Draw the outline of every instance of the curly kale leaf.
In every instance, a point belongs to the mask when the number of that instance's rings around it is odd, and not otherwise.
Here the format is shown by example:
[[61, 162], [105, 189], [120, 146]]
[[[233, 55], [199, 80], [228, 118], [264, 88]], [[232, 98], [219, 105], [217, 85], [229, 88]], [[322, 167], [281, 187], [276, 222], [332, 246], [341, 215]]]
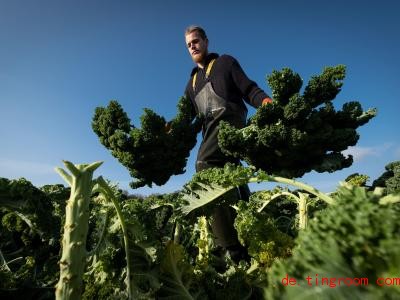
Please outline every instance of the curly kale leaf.
[[[179, 214], [185, 216], [189, 214], [192, 216], [211, 215], [213, 210], [217, 206], [235, 204], [239, 199], [236, 187], [247, 184], [254, 173], [255, 170], [227, 163], [223, 168], [210, 168], [197, 173], [193, 177], [191, 181], [187, 183], [179, 195], [180, 202], [178, 210]], [[196, 210], [196, 213], [191, 213]]]
[[160, 266], [160, 278], [163, 284], [157, 294], [157, 299], [180, 299], [185, 300], [204, 299], [204, 292], [195, 279], [195, 275], [192, 267], [187, 260], [185, 251], [183, 247], [170, 241], [167, 243]]
[[4, 285], [0, 284], [4, 289], [18, 289], [21, 293], [27, 285], [39, 296], [49, 292], [54, 295], [53, 287], [59, 271], [58, 257], [60, 249], [60, 234], [62, 214], [57, 212], [57, 207], [64, 207], [70, 191], [61, 185], [48, 185], [38, 189], [25, 179], [11, 180], [4, 178], [0, 178], [0, 250], [2, 265], [0, 277], [5, 275], [9, 279], [4, 279]]
[[340, 91], [345, 74], [345, 66], [326, 67], [321, 75], [312, 77], [301, 96], [299, 92], [301, 79], [288, 69], [284, 69], [280, 72], [274, 71], [268, 79], [273, 92], [274, 101], [270, 104], [259, 107], [254, 115], [249, 119], [246, 127], [241, 129], [236, 128], [227, 122], [221, 122], [218, 138], [219, 146], [225, 154], [241, 159], [252, 165], [269, 173], [285, 177], [300, 177], [306, 173], [314, 170], [318, 172], [333, 172], [350, 166], [353, 162], [352, 155], [344, 156], [341, 152], [357, 143], [359, 136], [356, 130], [376, 115], [375, 108], [364, 112], [359, 102], [353, 101], [344, 104], [341, 110], [335, 110], [332, 101]]
[[369, 176], [357, 173], [353, 173], [346, 178], [345, 181], [346, 182], [353, 185], [362, 187], [366, 187], [367, 181], [369, 180]]
[[399, 193], [400, 191], [400, 161], [395, 161], [390, 163], [385, 166], [386, 171], [378, 178], [372, 183], [373, 187], [381, 187], [385, 188], [387, 194], [395, 193]]
[[256, 210], [250, 199], [250, 203], [241, 201], [239, 204], [238, 214], [235, 220], [235, 227], [238, 233], [239, 240], [243, 245], [247, 247], [249, 254], [261, 265], [269, 268], [276, 259], [289, 257], [294, 244], [293, 240], [290, 236], [278, 229], [274, 219], [270, 218], [266, 213]]
[[[310, 221], [308, 230], [300, 232], [291, 258], [274, 263], [268, 273], [269, 283], [267, 293], [270, 298], [292, 299], [294, 294], [299, 298], [306, 298], [307, 294], [317, 295], [324, 299], [343, 299], [357, 295], [372, 299], [396, 299], [399, 295], [398, 288], [386, 286], [382, 288], [374, 284], [379, 277], [398, 277], [400, 262], [399, 248], [400, 244], [400, 219], [398, 218], [399, 208], [398, 204], [380, 205], [381, 196], [362, 187], [348, 185], [339, 189], [335, 195], [335, 204], [316, 214], [315, 218]], [[365, 285], [338, 287], [338, 281], [334, 282], [335, 286], [323, 286], [315, 284], [315, 273], [321, 277], [336, 278], [368, 278], [370, 285]], [[297, 280], [300, 286], [284, 288], [280, 280], [287, 275]], [[312, 286], [308, 285], [306, 281], [307, 276], [312, 276]]]
[[317, 76], [313, 76], [306, 87], [304, 92], [304, 96], [308, 101], [312, 107], [314, 107], [326, 102], [333, 100], [340, 91], [343, 84], [343, 80], [345, 77], [345, 65], [339, 65], [335, 67], [328, 67], [324, 68], [322, 74]]
[[92, 123], [92, 127], [94, 131], [98, 136], [100, 141], [112, 154], [123, 165], [129, 170], [130, 174], [136, 181], [131, 182], [132, 189], [146, 185], [151, 186], [153, 182], [158, 185], [162, 185], [166, 183], [171, 176], [184, 173], [187, 160], [191, 149], [195, 146], [197, 134], [201, 128], [200, 118], [193, 121], [190, 101], [183, 97], [179, 100], [178, 107], [178, 112], [176, 116], [168, 125], [169, 129], [166, 129], [166, 120], [149, 109], [144, 109], [144, 113], [141, 117], [141, 128], [136, 128], [130, 124], [130, 120], [117, 101], [111, 101], [107, 107], [100, 107], [96, 108]]
[[[29, 227], [31, 232], [30, 236], [33, 236], [33, 233], [39, 234], [41, 238], [48, 240], [52, 239], [52, 243], [59, 237], [60, 221], [58, 217], [53, 215], [55, 201], [53, 200], [53, 196], [32, 185], [32, 183], [23, 178], [16, 180], [11, 180], [4, 178], [0, 178], [0, 207], [3, 207], [9, 210], [11, 215], [13, 214], [26, 223], [25, 226]], [[11, 231], [13, 231], [13, 226], [8, 226]]]
[[259, 108], [256, 112], [254, 116], [253, 116], [249, 119], [248, 124], [249, 125], [253, 124], [258, 127], [262, 127], [268, 125], [274, 124], [280, 120], [281, 119], [284, 112], [282, 106], [277, 102], [273, 102], [269, 105], [264, 105]]
[[267, 79], [271, 88], [272, 92], [273, 99], [282, 105], [286, 105], [291, 97], [295, 94], [299, 92], [302, 85], [302, 80], [299, 74], [295, 73], [289, 68], [283, 68], [281, 72], [274, 70], [271, 75], [268, 76]]

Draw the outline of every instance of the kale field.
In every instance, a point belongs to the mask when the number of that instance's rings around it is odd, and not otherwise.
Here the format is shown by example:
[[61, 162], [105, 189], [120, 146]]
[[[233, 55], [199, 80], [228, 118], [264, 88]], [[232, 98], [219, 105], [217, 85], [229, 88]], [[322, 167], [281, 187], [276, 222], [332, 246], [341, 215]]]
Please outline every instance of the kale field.
[[[132, 174], [132, 189], [146, 185], [154, 188], [154, 194], [146, 197], [128, 193], [95, 173], [101, 173], [101, 161], [78, 165], [68, 161], [56, 170], [67, 184], [36, 187], [24, 178], [14, 180], [0, 177], [0, 298], [5, 299], [286, 299], [400, 299], [400, 161], [390, 162], [382, 168], [382, 175], [368, 184], [369, 178], [366, 174], [354, 174], [344, 179], [338, 189], [328, 194], [301, 182], [301, 176], [313, 170], [320, 172], [333, 172], [350, 166], [354, 159], [341, 153], [358, 142], [357, 128], [364, 125], [376, 115], [376, 109], [364, 111], [357, 101], [345, 103], [341, 109], [335, 109], [332, 102], [340, 91], [345, 74], [345, 66], [326, 67], [321, 74], [311, 78], [301, 95], [302, 80], [298, 74], [289, 69], [273, 72], [268, 79], [274, 102], [257, 109], [244, 128], [235, 128], [227, 123], [220, 123], [219, 146], [225, 153], [246, 162], [246, 167], [229, 164], [197, 173], [179, 192], [158, 195], [156, 185], [163, 185], [174, 175], [183, 173], [191, 150], [195, 146], [203, 115], [192, 120], [189, 103], [184, 97], [179, 100], [176, 117], [168, 122], [148, 108], [141, 119], [141, 128], [135, 128], [117, 100], [95, 110], [91, 126], [101, 143]], [[223, 206], [231, 208], [235, 213], [234, 225], [240, 242], [248, 251], [248, 257], [238, 260], [216, 245], [211, 228], [213, 211]], [[273, 181], [277, 187], [252, 193], [248, 202], [236, 196], [238, 187], [255, 182], [262, 184]]]

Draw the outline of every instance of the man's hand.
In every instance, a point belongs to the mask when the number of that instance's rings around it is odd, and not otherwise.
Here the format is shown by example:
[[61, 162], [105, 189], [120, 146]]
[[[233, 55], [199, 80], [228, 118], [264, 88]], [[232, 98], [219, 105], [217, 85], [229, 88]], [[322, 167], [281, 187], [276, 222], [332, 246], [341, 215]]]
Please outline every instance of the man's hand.
[[273, 102], [274, 101], [270, 98], [268, 97], [264, 99], [263, 98], [262, 105], [264, 105], [269, 104]]

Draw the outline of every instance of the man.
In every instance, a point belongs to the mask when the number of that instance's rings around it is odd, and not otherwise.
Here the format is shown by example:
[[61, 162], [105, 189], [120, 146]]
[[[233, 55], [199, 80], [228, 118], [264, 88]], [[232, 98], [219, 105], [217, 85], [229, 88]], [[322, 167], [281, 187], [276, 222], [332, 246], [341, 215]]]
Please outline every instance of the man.
[[[197, 67], [192, 70], [191, 77], [186, 87], [185, 96], [190, 99], [193, 105], [193, 115], [201, 114], [205, 116], [202, 132], [203, 139], [197, 156], [196, 167], [196, 172], [213, 167], [222, 167], [228, 162], [240, 164], [238, 159], [224, 155], [218, 145], [218, 124], [222, 119], [239, 128], [246, 126], [247, 110], [244, 101], [256, 108], [263, 104], [272, 102], [271, 98], [252, 81], [245, 74], [236, 59], [228, 55], [220, 55], [208, 52], [208, 46], [209, 42], [205, 32], [201, 27], [191, 26], [185, 30], [185, 38], [188, 51]], [[241, 259], [248, 259], [247, 250], [240, 245], [233, 225], [234, 215], [231, 209], [227, 207], [218, 207], [213, 215], [212, 229], [216, 240], [216, 244], [229, 252], [233, 260], [237, 262]], [[249, 190], [247, 186], [240, 188], [238, 192], [240, 199], [247, 200], [249, 195]]]

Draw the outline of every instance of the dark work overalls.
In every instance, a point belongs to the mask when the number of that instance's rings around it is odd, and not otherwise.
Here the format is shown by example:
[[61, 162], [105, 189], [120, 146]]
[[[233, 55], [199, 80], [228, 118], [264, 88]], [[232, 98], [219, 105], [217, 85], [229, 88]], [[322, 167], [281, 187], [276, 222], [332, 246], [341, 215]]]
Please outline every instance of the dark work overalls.
[[[198, 113], [204, 114], [205, 118], [202, 131], [203, 139], [197, 156], [196, 167], [196, 172], [213, 167], [223, 167], [226, 162], [240, 163], [239, 159], [230, 158], [223, 154], [218, 145], [218, 125], [221, 120], [227, 121], [232, 125], [238, 128], [244, 127], [246, 123], [247, 109], [231, 101], [224, 99], [216, 94], [209, 79], [215, 59], [212, 59], [208, 65], [205, 76], [207, 81], [203, 88], [199, 91], [194, 100], [197, 107]], [[240, 244], [237, 237], [237, 233], [233, 225], [235, 216], [232, 207], [220, 206], [213, 213], [213, 221], [211, 225], [216, 244], [221, 247], [226, 248]], [[237, 196], [244, 200], [248, 199], [250, 189], [246, 186], [238, 189]], [[195, 73], [193, 79], [193, 91], [196, 87], [196, 83], [197, 73]]]

